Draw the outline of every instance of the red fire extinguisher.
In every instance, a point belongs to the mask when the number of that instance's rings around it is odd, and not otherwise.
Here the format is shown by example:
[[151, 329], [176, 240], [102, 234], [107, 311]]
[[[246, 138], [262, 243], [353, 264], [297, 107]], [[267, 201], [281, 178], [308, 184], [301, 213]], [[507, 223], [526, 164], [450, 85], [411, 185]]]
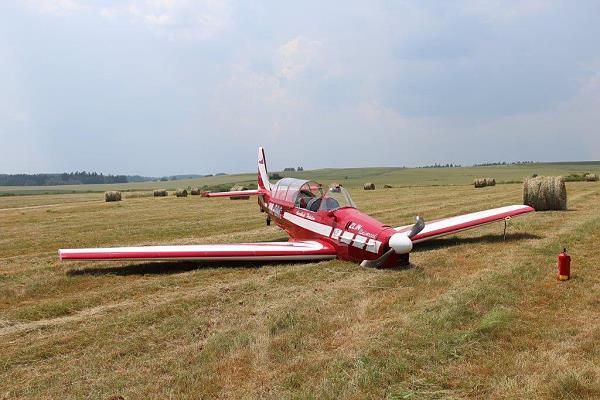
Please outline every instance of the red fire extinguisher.
[[558, 279], [562, 281], [570, 279], [570, 265], [571, 257], [567, 253], [566, 247], [564, 248], [562, 253], [558, 254]]

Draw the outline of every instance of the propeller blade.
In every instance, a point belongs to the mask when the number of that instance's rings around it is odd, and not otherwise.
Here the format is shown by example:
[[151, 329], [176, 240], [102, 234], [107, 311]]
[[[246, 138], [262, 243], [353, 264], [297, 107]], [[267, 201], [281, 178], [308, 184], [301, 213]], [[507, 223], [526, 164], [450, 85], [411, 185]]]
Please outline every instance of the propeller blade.
[[413, 237], [422, 231], [425, 227], [425, 222], [423, 218], [419, 216], [416, 217], [416, 222], [413, 226], [411, 230], [408, 234], [408, 237], [411, 238]]
[[391, 248], [380, 257], [374, 260], [363, 260], [360, 265], [363, 267], [372, 268], [378, 268], [385, 263], [385, 262], [394, 252], [394, 250], [395, 249]]

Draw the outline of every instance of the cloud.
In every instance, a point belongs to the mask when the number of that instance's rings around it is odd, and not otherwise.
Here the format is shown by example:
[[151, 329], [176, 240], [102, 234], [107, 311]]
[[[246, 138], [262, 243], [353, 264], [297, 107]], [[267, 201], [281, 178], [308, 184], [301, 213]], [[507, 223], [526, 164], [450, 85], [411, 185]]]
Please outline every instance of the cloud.
[[232, 8], [228, 1], [206, 0], [147, 0], [143, 1], [132, 1], [126, 4], [102, 8], [99, 15], [110, 19], [127, 18], [134, 22], [143, 24], [157, 33], [165, 35], [171, 39], [190, 39], [203, 40], [214, 39], [229, 28], [232, 24]]
[[290, 79], [302, 73], [317, 57], [322, 45], [323, 44], [319, 41], [310, 40], [302, 36], [298, 36], [279, 47], [278, 52], [278, 62], [279, 66], [278, 73], [279, 77]]

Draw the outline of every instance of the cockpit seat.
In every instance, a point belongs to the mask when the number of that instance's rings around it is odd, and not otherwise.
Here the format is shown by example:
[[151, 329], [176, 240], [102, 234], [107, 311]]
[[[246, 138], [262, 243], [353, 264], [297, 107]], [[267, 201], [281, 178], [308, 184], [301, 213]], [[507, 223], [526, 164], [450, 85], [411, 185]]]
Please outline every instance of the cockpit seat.
[[324, 210], [332, 210], [336, 209], [340, 207], [339, 202], [335, 199], [331, 197], [326, 197], [325, 200]]
[[313, 212], [318, 212], [321, 205], [323, 199], [325, 199], [325, 203], [323, 209], [328, 210], [332, 210], [336, 209], [340, 207], [339, 203], [336, 199], [329, 197], [322, 197], [318, 198], [314, 198], [309, 201], [306, 208]]
[[313, 212], [317, 212], [319, 209], [321, 202], [322, 198], [313, 198], [309, 200], [306, 208], [309, 210]]

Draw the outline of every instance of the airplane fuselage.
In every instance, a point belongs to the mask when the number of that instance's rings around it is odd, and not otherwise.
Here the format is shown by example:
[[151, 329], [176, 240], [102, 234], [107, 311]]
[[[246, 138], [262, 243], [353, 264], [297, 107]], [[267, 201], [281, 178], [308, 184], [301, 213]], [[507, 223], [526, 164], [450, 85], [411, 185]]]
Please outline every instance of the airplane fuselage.
[[[294, 203], [272, 197], [266, 191], [263, 196], [259, 196], [259, 205], [262, 211], [268, 213], [268, 218], [274, 222], [290, 236], [291, 240], [314, 240], [323, 241], [335, 247], [339, 259], [359, 262], [378, 258], [388, 249], [387, 244], [391, 236], [398, 232], [391, 227], [352, 207], [344, 207], [333, 210], [320, 210], [316, 212], [296, 206]], [[398, 257], [390, 257], [389, 265], [395, 265]]]

